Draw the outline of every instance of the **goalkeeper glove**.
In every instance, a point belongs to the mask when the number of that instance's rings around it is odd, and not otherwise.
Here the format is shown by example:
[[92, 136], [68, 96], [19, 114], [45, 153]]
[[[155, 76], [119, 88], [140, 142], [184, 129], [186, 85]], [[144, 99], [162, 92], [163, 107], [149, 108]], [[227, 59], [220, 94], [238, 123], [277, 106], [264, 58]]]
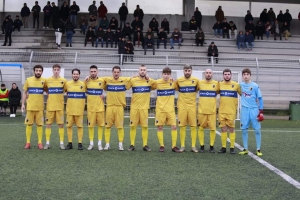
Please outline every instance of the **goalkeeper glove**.
[[260, 122], [264, 120], [263, 110], [259, 110], [259, 113], [257, 117], [257, 120]]

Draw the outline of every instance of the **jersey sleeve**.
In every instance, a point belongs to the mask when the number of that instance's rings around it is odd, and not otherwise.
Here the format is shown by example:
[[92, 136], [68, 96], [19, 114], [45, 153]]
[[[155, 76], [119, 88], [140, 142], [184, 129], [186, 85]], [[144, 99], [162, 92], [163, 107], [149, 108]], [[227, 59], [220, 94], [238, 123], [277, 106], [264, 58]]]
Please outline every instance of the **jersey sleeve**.
[[260, 98], [262, 98], [261, 90], [260, 90], [259, 86], [257, 86], [256, 91], [256, 95], [257, 99]]
[[68, 83], [65, 83], [64, 88], [64, 92], [67, 92], [67, 87]]
[[132, 78], [131, 80], [127, 82], [126, 87], [127, 91], [128, 90], [132, 87], [132, 80], [133, 82]]
[[241, 93], [241, 89], [240, 84], [237, 84], [237, 92], [240, 96], [242, 92]]
[[151, 90], [156, 90], [157, 88], [157, 80], [153, 80], [153, 82], [151, 86]]
[[23, 85], [23, 90], [26, 91], [28, 90], [28, 81], [26, 79], [24, 86]]
[[220, 92], [220, 83], [221, 82], [217, 81], [216, 88], [216, 93], [219, 94]]
[[177, 92], [179, 89], [178, 78], [174, 83], [174, 88]]

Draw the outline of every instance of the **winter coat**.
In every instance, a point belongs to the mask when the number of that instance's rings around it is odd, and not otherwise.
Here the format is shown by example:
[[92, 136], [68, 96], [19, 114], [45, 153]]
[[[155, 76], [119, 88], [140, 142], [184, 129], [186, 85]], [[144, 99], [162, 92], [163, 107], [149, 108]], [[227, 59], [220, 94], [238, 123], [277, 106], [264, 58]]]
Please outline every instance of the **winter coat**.
[[247, 24], [245, 27], [245, 30], [249, 31], [247, 30], [252, 30], [252, 32], [255, 28], [254, 24], [252, 22], [251, 24]]
[[201, 23], [202, 19], [202, 15], [200, 11], [199, 10], [194, 12], [194, 16], [196, 20], [196, 21]]
[[99, 6], [98, 9], [98, 15], [100, 18], [104, 18], [106, 15], [108, 11], [107, 10], [106, 6], [103, 4]]
[[128, 8], [125, 6], [121, 6], [119, 9], [118, 15], [119, 13], [120, 17], [120, 20], [125, 21], [126, 21], [128, 13]]
[[225, 30], [223, 29], [229, 30], [230, 26], [228, 22], [222, 22], [221, 25], [222, 29]]
[[171, 37], [173, 40], [177, 39], [182, 38], [182, 33], [178, 31], [177, 33], [175, 32], [172, 33]]
[[282, 32], [288, 31], [289, 27], [288, 25], [283, 25], [282, 30]]
[[260, 20], [262, 23], [266, 23], [268, 20], [269, 22], [268, 15], [267, 13], [263, 11], [260, 15]]
[[51, 6], [49, 5], [47, 5], [43, 8], [44, 16], [50, 16], [51, 14]]
[[110, 20], [109, 27], [112, 29], [116, 30], [118, 27], [118, 20], [115, 19], [115, 21]]
[[90, 17], [88, 24], [89, 22], [89, 26], [95, 27], [96, 26], [96, 22], [97, 22], [96, 18], [92, 19]]
[[208, 54], [214, 54], [212, 53], [217, 54], [218, 54], [218, 49], [216, 45], [212, 46], [213, 45], [209, 45], [208, 50]]
[[[159, 26], [158, 22], [156, 20], [154, 17], [149, 23], [149, 27], [153, 30], [151, 31], [157, 31]], [[155, 21], [153, 21], [154, 19], [155, 19]]]
[[126, 54], [135, 54], [133, 53], [134, 47], [132, 43], [126, 43], [125, 46], [127, 49], [125, 49]]
[[134, 17], [139, 17], [140, 20], [142, 20], [144, 16], [144, 13], [142, 9], [138, 9], [140, 10], [136, 9], [134, 12]]
[[284, 15], [281, 13], [277, 15], [277, 18], [278, 22], [284, 22]]
[[126, 41], [124, 41], [120, 40], [118, 43], [118, 53], [121, 54], [125, 54], [125, 48], [124, 48], [126, 44]]
[[96, 32], [96, 38], [103, 38], [101, 39], [105, 38], [105, 32], [103, 30], [99, 30], [99, 28]]
[[80, 25], [88, 26], [86, 25], [88, 25], [88, 21], [85, 17], [84, 19], [80, 19]]
[[221, 22], [222, 21], [224, 20], [224, 13], [222, 9], [218, 9], [215, 14], [215, 16], [216, 20]]
[[158, 33], [158, 38], [160, 39], [165, 38], [163, 39], [167, 39], [167, 33], [163, 31], [162, 33], [162, 31]]
[[103, 29], [107, 29], [108, 28], [110, 23], [108, 19], [104, 20], [105, 19], [101, 19], [100, 22], [100, 27], [105, 28]]
[[141, 30], [135, 30], [134, 34], [134, 38], [137, 40], [140, 35], [140, 40], [141, 42], [144, 38], [143, 33]]
[[164, 30], [169, 30], [169, 21], [162, 21], [161, 24], [161, 28], [164, 28]]
[[268, 18], [270, 22], [273, 21], [277, 20], [276, 19], [276, 16], [274, 12], [275, 11], [270, 11], [269, 9], [268, 14]]
[[65, 26], [65, 31], [74, 31], [74, 27], [75, 28], [73, 24], [74, 23], [71, 23], [70, 21], [66, 23]]
[[279, 23], [277, 24], [275, 23], [272, 27], [272, 32], [279, 34], [281, 34], [281, 31]]
[[145, 39], [145, 46], [148, 46], [151, 47], [149, 46], [153, 47], [154, 45], [154, 39], [152, 38], [149, 39], [148, 37], [146, 38]]
[[237, 43], [244, 43], [245, 41], [245, 35], [241, 34], [238, 34], [237, 37]]
[[195, 36], [196, 39], [199, 39], [201, 37], [203, 40], [205, 37], [204, 32], [201, 32], [201, 33], [198, 31]]
[[124, 34], [121, 30], [120, 32], [116, 31], [115, 34], [115, 40], [118, 41], [116, 40], [121, 40], [121, 39], [126, 36]]
[[150, 36], [151, 34], [151, 38], [154, 38], [154, 36], [153, 32], [148, 32], [148, 30], [145, 34], [145, 38], [147, 38], [149, 34]]
[[222, 26], [220, 22], [219, 24], [217, 23], [216, 22], [212, 28], [213, 30], [218, 29], [222, 29]]
[[247, 34], [249, 35], [245, 34], [245, 36], [244, 41], [250, 43], [254, 42], [254, 38], [253, 34]]
[[143, 22], [141, 20], [135, 21], [137, 20], [133, 20], [131, 24], [131, 26], [133, 29], [137, 29], [135, 28], [138, 27], [142, 30], [143, 30], [143, 26], [144, 26]]
[[21, 12], [21, 17], [26, 17], [30, 16], [30, 9], [26, 6], [27, 7], [22, 7]]
[[15, 19], [17, 20], [14, 20], [13, 26], [16, 28], [18, 28], [22, 26], [23, 26], [23, 24], [21, 20], [19, 19]]
[[65, 25], [63, 21], [59, 20], [55, 23], [54, 27], [55, 31], [56, 32], [60, 32], [64, 34], [65, 32]]
[[191, 19], [189, 23], [189, 29], [192, 30], [197, 30], [197, 24], [196, 20]]
[[132, 32], [132, 30], [130, 26], [126, 27], [128, 26], [124, 26], [122, 32], [125, 34], [131, 34]]
[[77, 15], [77, 14], [80, 10], [79, 6], [75, 4], [75, 5], [70, 6], [70, 15]]
[[244, 20], [247, 25], [251, 19], [252, 22], [253, 21], [253, 17], [251, 13], [246, 15], [245, 14], [245, 19]]
[[88, 9], [89, 13], [89, 15], [92, 15], [97, 16], [97, 7], [93, 4], [91, 5], [90, 5]]
[[34, 5], [31, 10], [32, 11], [34, 16], [38, 16], [41, 10], [41, 7], [38, 5]]
[[68, 18], [69, 14], [69, 9], [70, 11], [69, 6], [64, 6], [62, 5], [60, 9], [60, 16], [64, 21]]
[[263, 34], [265, 32], [265, 28], [264, 28], [263, 24], [257, 24], [256, 27], [256, 33], [259, 34]]
[[55, 6], [51, 8], [51, 13], [53, 17], [54, 18], [58, 19], [59, 17], [59, 8], [56, 6]]
[[114, 33], [112, 31], [108, 32], [108, 30], [105, 34], [105, 38], [107, 39], [114, 40]]
[[19, 105], [21, 100], [21, 92], [18, 88], [17, 86], [16, 89], [14, 89], [12, 88], [9, 92], [9, 101], [11, 105], [12, 103], [15, 104]]
[[283, 16], [284, 16], [284, 22], [286, 22], [290, 23], [292, 21], [292, 17], [291, 14], [286, 12]]
[[235, 24], [229, 24], [229, 29], [232, 30], [237, 30], [237, 28]]
[[87, 41], [91, 36], [92, 40], [95, 39], [95, 33], [92, 29], [91, 32], [89, 29], [86, 33], [86, 37]]
[[5, 21], [4, 27], [3, 27], [6, 33], [7, 32], [11, 32], [13, 28], [13, 24], [12, 20], [7, 20], [9, 21]]

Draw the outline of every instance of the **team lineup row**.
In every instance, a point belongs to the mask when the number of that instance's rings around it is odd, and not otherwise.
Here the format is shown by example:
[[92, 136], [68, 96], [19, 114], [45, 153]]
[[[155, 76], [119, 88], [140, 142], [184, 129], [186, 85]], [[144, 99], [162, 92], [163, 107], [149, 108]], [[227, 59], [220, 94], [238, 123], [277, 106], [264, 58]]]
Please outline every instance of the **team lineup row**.
[[[205, 80], [200, 80], [192, 75], [192, 66], [186, 64], [183, 69], [184, 75], [176, 80], [171, 78], [171, 69], [167, 67], [162, 70], [162, 79], [154, 80], [147, 76], [147, 69], [144, 65], [140, 65], [138, 76], [132, 77], [121, 77], [121, 68], [117, 66], [112, 67], [112, 77], [98, 77], [98, 68], [94, 64], [90, 68], [90, 76], [86, 77], [85, 81], [80, 81], [80, 69], [72, 69], [72, 80], [68, 81], [60, 76], [61, 65], [55, 64], [53, 68], [53, 76], [47, 79], [42, 77], [43, 69], [41, 65], [34, 66], [34, 76], [27, 79], [24, 85], [24, 92], [22, 102], [22, 111], [25, 111], [25, 101], [27, 113], [25, 121], [26, 127], [26, 142], [25, 149], [29, 149], [33, 122], [37, 125], [38, 149], [50, 149], [51, 126], [55, 120], [59, 127], [60, 149], [72, 149], [72, 125], [76, 124], [78, 131], [78, 150], [83, 150], [82, 142], [83, 132], [83, 120], [85, 104], [87, 100], [87, 110], [88, 128], [90, 143], [88, 150], [92, 150], [94, 146], [94, 127], [98, 126], [98, 150], [110, 150], [110, 130], [113, 125], [118, 129], [119, 151], [124, 150], [123, 144], [124, 136], [124, 107], [126, 106], [125, 95], [126, 90], [132, 88], [132, 95], [130, 108], [130, 144], [129, 151], [135, 150], [136, 129], [139, 124], [142, 128], [143, 151], [151, 151], [148, 145], [148, 111], [150, 103], [150, 90], [157, 90], [155, 125], [157, 129], [157, 135], [160, 146], [159, 151], [164, 153], [163, 126], [167, 125], [171, 126], [172, 146], [172, 152], [185, 152], [186, 125], [190, 125], [191, 135], [191, 152], [204, 152], [204, 128], [210, 128], [210, 143], [209, 152], [215, 153], [214, 145], [216, 134], [216, 97], [220, 93], [220, 101], [218, 113], [219, 125], [221, 129], [221, 139], [222, 147], [218, 153], [226, 153], [227, 130], [229, 132], [230, 144], [230, 153], [235, 154], [234, 146], [235, 140], [235, 122], [238, 104], [238, 95], [241, 95], [241, 125], [244, 148], [239, 154], [244, 155], [248, 154], [248, 129], [251, 122], [255, 132], [258, 156], [262, 155], [260, 150], [261, 142], [260, 122], [263, 118], [263, 102], [261, 93], [257, 84], [251, 81], [251, 71], [247, 68], [242, 71], [243, 80], [241, 84], [231, 80], [231, 70], [226, 68], [223, 72], [223, 81], [219, 82], [212, 79], [214, 72], [210, 69], [205, 69]], [[177, 127], [174, 101], [175, 91], [179, 91], [177, 104], [178, 112], [178, 125], [180, 129], [180, 135], [181, 149], [177, 148]], [[42, 145], [44, 110], [44, 92], [48, 94], [46, 113], [46, 145]], [[66, 111], [66, 121], [68, 144], [64, 147], [64, 92], [67, 96]], [[102, 137], [104, 128], [106, 146], [102, 148]], [[197, 125], [200, 149], [196, 149]], [[103, 95], [104, 89], [106, 93], [106, 111], [104, 106]], [[196, 96], [199, 91], [198, 111]]]

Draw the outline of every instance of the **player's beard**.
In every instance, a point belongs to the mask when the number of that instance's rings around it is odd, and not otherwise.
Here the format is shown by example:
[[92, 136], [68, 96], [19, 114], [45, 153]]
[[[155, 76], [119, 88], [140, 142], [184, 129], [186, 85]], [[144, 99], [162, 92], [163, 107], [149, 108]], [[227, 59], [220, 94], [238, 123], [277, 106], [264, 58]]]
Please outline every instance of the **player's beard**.
[[184, 75], [186, 79], [187, 77], [187, 79], [191, 77], [191, 74], [185, 74], [186, 75]]
[[40, 78], [41, 76], [41, 74], [35, 74], [36, 79], [37, 78]]
[[146, 76], [146, 74], [142, 75], [144, 74], [140, 74], [138, 75], [142, 78], [145, 78]]
[[212, 77], [206, 77], [206, 80], [209, 81], [210, 81]]
[[96, 79], [97, 77], [97, 75], [91, 75], [91, 79]]
[[75, 81], [75, 82], [79, 80], [79, 78], [77, 77], [73, 77], [73, 81]]
[[231, 80], [231, 78], [227, 79], [223, 79], [226, 81], [224, 82], [230, 82]]

